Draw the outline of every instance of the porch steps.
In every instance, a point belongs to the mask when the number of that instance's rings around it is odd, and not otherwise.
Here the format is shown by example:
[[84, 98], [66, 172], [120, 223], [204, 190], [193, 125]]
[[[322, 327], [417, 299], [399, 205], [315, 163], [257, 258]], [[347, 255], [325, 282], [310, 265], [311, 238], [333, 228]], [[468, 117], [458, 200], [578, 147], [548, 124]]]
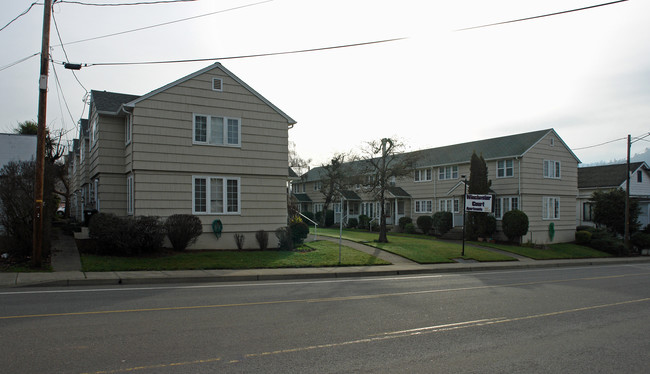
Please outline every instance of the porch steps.
[[447, 240], [462, 240], [463, 236], [463, 228], [461, 227], [455, 227], [450, 230], [450, 231], [443, 235], [442, 236], [441, 238]]

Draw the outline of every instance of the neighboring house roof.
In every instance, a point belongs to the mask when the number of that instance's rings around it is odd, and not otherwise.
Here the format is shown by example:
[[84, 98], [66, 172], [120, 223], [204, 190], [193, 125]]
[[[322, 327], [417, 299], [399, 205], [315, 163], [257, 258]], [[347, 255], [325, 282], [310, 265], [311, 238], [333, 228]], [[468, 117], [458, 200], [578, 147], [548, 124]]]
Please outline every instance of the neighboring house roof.
[[312, 201], [306, 193], [294, 193], [293, 195], [298, 202], [305, 203], [312, 202]]
[[122, 105], [137, 99], [141, 96], [111, 92], [103, 91], [91, 90], [92, 100], [98, 113], [114, 115], [118, 114]]
[[[583, 167], [578, 169], [578, 188], [618, 188], [626, 181], [627, 175], [627, 164], [616, 164], [588, 167]], [[648, 169], [648, 165], [644, 162], [636, 162], [634, 163], [630, 163], [630, 170], [632, 173], [636, 172], [639, 168]]]
[[360, 201], [362, 200], [360, 196], [356, 193], [354, 191], [346, 190], [341, 191], [341, 192], [345, 200]]
[[191, 79], [213, 69], [217, 68], [241, 85], [251, 93], [286, 119], [289, 124], [296, 124], [296, 121], [294, 120], [243, 81], [218, 62], [217, 62], [205, 68], [188, 75], [139, 97], [135, 97], [128, 102], [124, 102], [124, 106], [129, 107], [134, 107], [139, 102], [168, 89]]
[[389, 187], [387, 190], [393, 197], [398, 198], [409, 198], [412, 196], [402, 188], [400, 187]]
[[81, 119], [79, 125], [80, 123], [80, 130], [79, 139], [88, 137], [89, 131], [89, 123], [88, 119]]
[[[522, 157], [546, 136], [550, 133], [554, 134], [556, 141], [561, 142], [575, 159], [579, 164], [580, 160], [561, 139], [553, 129], [546, 129], [537, 131], [494, 138], [417, 151], [406, 153], [402, 155], [414, 156], [415, 160], [414, 168], [434, 167], [467, 163], [470, 161], [473, 152], [483, 156], [485, 160], [490, 160]], [[305, 174], [302, 179], [308, 182], [322, 179], [325, 170], [321, 167], [316, 167]], [[361, 165], [362, 161], [357, 161], [355, 164]]]
[[300, 180], [300, 176], [290, 167], [288, 167], [288, 175], [289, 179], [294, 180]]
[[8, 163], [12, 161], [28, 161], [36, 159], [37, 135], [4, 134], [0, 134], [0, 168]]

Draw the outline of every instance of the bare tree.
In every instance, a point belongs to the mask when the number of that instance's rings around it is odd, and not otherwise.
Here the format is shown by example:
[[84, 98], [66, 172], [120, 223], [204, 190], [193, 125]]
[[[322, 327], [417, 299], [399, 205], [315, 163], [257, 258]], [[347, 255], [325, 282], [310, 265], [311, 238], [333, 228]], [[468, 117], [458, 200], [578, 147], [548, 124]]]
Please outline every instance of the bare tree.
[[289, 160], [289, 166], [300, 176], [304, 174], [305, 172], [309, 170], [309, 165], [312, 160], [310, 159], [303, 159], [297, 154], [295, 142], [289, 140], [289, 157], [288, 162]]
[[350, 159], [347, 164], [346, 161], [347, 155], [339, 153], [332, 158], [328, 164], [321, 165], [323, 172], [321, 175], [321, 183], [320, 190], [324, 197], [322, 222], [320, 223], [324, 226], [326, 214], [329, 207], [337, 197], [341, 195], [341, 191], [347, 187], [348, 183], [349, 175], [348, 171], [350, 163]]
[[400, 178], [410, 174], [412, 170], [416, 157], [416, 153], [399, 153], [405, 149], [404, 144], [394, 139], [388, 138], [384, 138], [379, 141], [368, 142], [366, 147], [363, 150], [363, 173], [366, 177], [365, 187], [366, 191], [375, 195], [380, 204], [380, 228], [378, 241], [384, 243], [388, 242], [387, 235], [385, 208], [386, 195], [391, 185], [391, 180]]

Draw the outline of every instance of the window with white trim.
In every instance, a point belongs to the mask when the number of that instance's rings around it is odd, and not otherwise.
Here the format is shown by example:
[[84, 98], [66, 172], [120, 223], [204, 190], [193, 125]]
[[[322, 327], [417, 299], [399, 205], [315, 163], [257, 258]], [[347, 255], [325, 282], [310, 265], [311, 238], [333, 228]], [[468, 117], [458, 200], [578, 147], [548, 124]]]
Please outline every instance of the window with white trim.
[[321, 212], [323, 211], [324, 204], [322, 203], [316, 203], [314, 204], [313, 205], [314, 213]]
[[362, 202], [361, 205], [361, 214], [370, 217], [371, 219], [376, 217], [378, 213], [379, 208], [378, 210], [377, 202]]
[[193, 214], [240, 214], [240, 178], [211, 176], [195, 176], [193, 179]]
[[414, 179], [415, 182], [420, 182], [431, 181], [432, 179], [432, 172], [431, 168], [428, 168], [424, 169], [419, 169], [415, 170]]
[[583, 221], [585, 221], [589, 222], [593, 221], [593, 203], [588, 202], [584, 202], [586, 203], [583, 203]]
[[458, 167], [459, 166], [455, 165], [454, 166], [450, 166], [442, 167], [439, 168], [439, 180], [443, 180], [456, 179], [458, 178]]
[[433, 208], [433, 204], [432, 200], [415, 200], [415, 213], [432, 213]]
[[125, 145], [127, 145], [131, 143], [132, 128], [132, 116], [130, 115], [126, 115], [125, 120]]
[[98, 139], [98, 135], [99, 131], [98, 126], [98, 119], [96, 115], [92, 120], [91, 125], [91, 129], [90, 133], [91, 137], [91, 147], [94, 147]]
[[315, 181], [313, 186], [313, 190], [316, 191], [320, 191], [322, 187], [322, 181]]
[[560, 179], [561, 177], [561, 165], [560, 161], [547, 160], [543, 160], [543, 177], [545, 178]]
[[221, 78], [212, 78], [212, 90], [215, 91], [222, 92], [223, 90], [223, 82]]
[[133, 215], [134, 211], [134, 191], [133, 187], [134, 187], [133, 183], [134, 183], [133, 175], [129, 175], [126, 180], [127, 184], [127, 214], [129, 215]]
[[560, 219], [560, 197], [543, 197], [542, 218], [546, 220], [556, 219]]
[[513, 177], [514, 175], [514, 168], [513, 161], [514, 160], [511, 159], [507, 160], [501, 160], [497, 161], [497, 178]]
[[214, 145], [235, 146], [241, 146], [241, 121], [237, 118], [214, 116], [195, 114], [193, 117], [193, 132], [194, 130], [193, 141], [194, 144]]
[[514, 210], [518, 209], [518, 196], [504, 196], [502, 197], [496, 197], [494, 203], [494, 214], [496, 219], [502, 219], [503, 215], [510, 210]]
[[444, 212], [446, 211], [451, 212], [457, 213], [460, 211], [459, 206], [459, 199], [443, 199], [439, 200], [439, 211]]
[[88, 141], [84, 138], [83, 137], [80, 143], [80, 154], [79, 152], [80, 159], [79, 163], [83, 163], [85, 151], [86, 149], [86, 141]]

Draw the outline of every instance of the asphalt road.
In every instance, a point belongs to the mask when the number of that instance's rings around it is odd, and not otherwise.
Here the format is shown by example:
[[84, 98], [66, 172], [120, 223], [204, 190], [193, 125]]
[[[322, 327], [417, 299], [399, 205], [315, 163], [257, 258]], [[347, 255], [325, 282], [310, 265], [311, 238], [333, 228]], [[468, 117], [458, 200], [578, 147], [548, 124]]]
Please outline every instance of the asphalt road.
[[435, 275], [324, 280], [132, 287], [36, 289], [30, 288], [0, 290], [0, 373], [405, 373], [647, 373], [650, 362], [650, 264], [641, 264]]

